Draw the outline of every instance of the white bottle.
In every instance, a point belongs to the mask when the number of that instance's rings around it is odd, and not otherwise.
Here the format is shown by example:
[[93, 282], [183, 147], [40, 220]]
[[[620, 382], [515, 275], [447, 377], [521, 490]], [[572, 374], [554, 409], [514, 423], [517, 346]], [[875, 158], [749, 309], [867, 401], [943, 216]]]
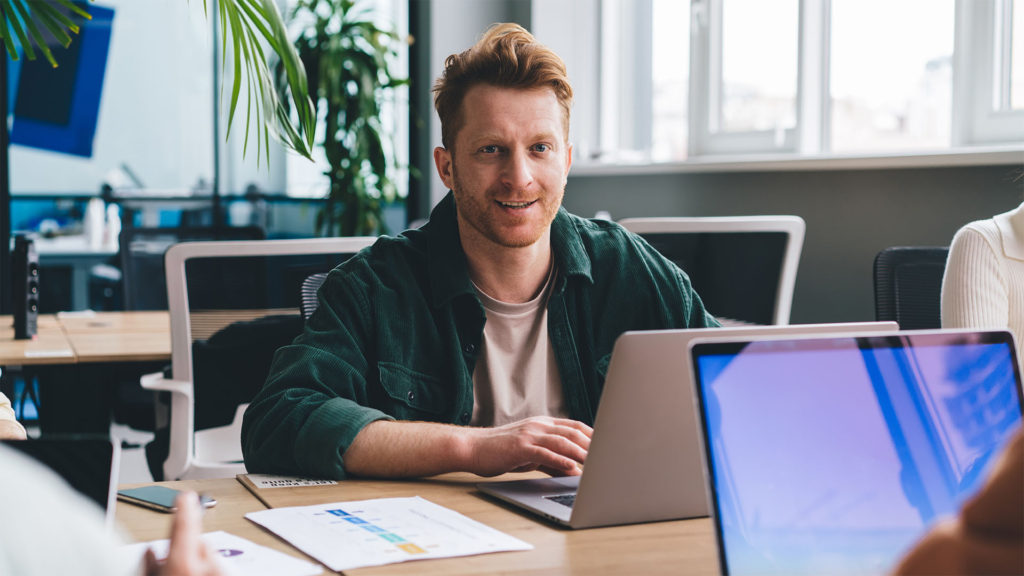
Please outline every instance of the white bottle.
[[121, 231], [122, 224], [121, 223], [119, 206], [115, 204], [106, 205], [106, 218], [105, 241], [105, 247], [110, 250], [118, 251], [119, 241], [119, 235]]
[[105, 217], [105, 206], [104, 201], [100, 198], [92, 198], [88, 202], [83, 223], [83, 231], [90, 248], [95, 250], [101, 248], [104, 239]]

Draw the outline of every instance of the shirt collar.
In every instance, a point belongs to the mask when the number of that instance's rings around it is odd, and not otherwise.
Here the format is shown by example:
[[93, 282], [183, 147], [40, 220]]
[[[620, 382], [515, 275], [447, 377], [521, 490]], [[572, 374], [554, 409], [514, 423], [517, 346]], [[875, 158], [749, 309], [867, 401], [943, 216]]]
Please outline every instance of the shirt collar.
[[993, 218], [1000, 232], [1002, 239], [1003, 251], [1008, 258], [1024, 261], [1024, 202], [1017, 208], [1009, 212], [997, 215]]
[[[459, 236], [454, 195], [450, 191], [433, 210], [429, 222], [422, 227], [428, 241], [427, 254], [432, 303], [434, 307], [440, 307], [458, 296], [465, 294], [475, 295], [475, 291], [469, 278], [467, 262]], [[592, 282], [591, 263], [577, 228], [577, 218], [569, 214], [564, 208], [560, 208], [552, 224], [551, 241], [555, 262], [561, 278], [580, 276]]]

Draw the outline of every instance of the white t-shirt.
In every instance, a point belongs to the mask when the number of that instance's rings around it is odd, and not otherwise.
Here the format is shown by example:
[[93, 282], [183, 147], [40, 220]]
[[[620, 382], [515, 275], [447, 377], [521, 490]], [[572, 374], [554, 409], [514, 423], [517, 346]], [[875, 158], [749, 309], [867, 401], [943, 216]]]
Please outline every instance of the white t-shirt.
[[476, 426], [498, 426], [533, 416], [543, 415], [567, 417], [559, 372], [547, 328], [547, 304], [554, 283], [555, 271], [553, 266], [546, 283], [536, 298], [526, 303], [509, 303], [498, 301], [475, 287], [486, 314], [481, 354], [478, 358], [474, 370], [474, 408], [470, 424]]

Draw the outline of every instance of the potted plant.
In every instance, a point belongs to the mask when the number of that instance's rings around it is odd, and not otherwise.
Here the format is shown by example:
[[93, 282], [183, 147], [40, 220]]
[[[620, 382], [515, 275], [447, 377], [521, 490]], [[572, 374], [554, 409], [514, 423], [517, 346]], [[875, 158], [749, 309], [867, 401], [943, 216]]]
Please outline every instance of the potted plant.
[[[274, 0], [218, 0], [216, 4], [222, 32], [222, 53], [225, 59], [230, 54], [234, 63], [228, 125], [230, 129], [238, 103], [243, 77], [248, 88], [245, 141], [247, 146], [251, 119], [262, 125], [262, 132], [257, 128], [257, 147], [265, 149], [269, 164], [269, 137], [272, 133], [287, 147], [310, 159], [316, 122], [307, 88], [305, 71], [294, 48], [289, 41], [283, 21]], [[58, 44], [66, 48], [80, 29], [75, 20], [90, 19], [87, 5], [66, 0], [0, 0], [0, 40], [11, 60], [19, 60], [19, 45], [28, 59], [35, 61], [37, 48], [54, 68], [58, 66], [57, 58], [50, 46]], [[276, 53], [288, 90], [276, 91], [264, 51], [264, 44]], [[289, 97], [295, 108], [298, 121], [297, 125], [292, 122], [287, 105]], [[208, 4], [204, 1], [204, 13]], [[284, 101], [278, 99], [283, 93]]]
[[[315, 104], [316, 114], [324, 123], [322, 142], [328, 163], [326, 172], [330, 185], [325, 203], [316, 220], [317, 231], [326, 235], [371, 235], [388, 232], [382, 217], [384, 204], [395, 199], [397, 191], [391, 175], [398, 166], [381, 123], [381, 105], [386, 99], [394, 97], [395, 89], [407, 83], [407, 79], [396, 77], [393, 67], [400, 39], [396, 33], [383, 30], [374, 23], [372, 8], [355, 0], [298, 0], [289, 20], [300, 33], [294, 44], [305, 67], [310, 94]], [[284, 77], [279, 68], [278, 85], [283, 86]]]

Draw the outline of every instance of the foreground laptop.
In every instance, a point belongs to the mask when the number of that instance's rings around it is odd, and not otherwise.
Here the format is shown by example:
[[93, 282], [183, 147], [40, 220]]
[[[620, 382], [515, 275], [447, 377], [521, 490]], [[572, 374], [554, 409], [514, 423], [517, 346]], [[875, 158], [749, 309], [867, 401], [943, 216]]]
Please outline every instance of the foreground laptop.
[[722, 574], [868, 574], [888, 572], [939, 516], [955, 514], [964, 500], [980, 488], [993, 461], [1021, 424], [1021, 385], [1012, 338], [1008, 332], [903, 332], [886, 336], [694, 343], [691, 350], [709, 473], [708, 482]]
[[892, 332], [898, 328], [894, 322], [876, 322], [627, 332], [617, 338], [595, 420], [593, 436], [582, 476], [481, 483], [477, 487], [485, 493], [528, 510], [554, 522], [573, 528], [582, 528], [706, 516], [708, 511], [687, 349], [691, 339], [713, 335], [747, 337], [802, 334]]
[[113, 529], [116, 503], [116, 486], [118, 479], [120, 456], [120, 445], [105, 436], [56, 436], [38, 439], [2, 441], [5, 446], [17, 450], [41, 463], [52, 470], [73, 488], [103, 509], [108, 530]]

